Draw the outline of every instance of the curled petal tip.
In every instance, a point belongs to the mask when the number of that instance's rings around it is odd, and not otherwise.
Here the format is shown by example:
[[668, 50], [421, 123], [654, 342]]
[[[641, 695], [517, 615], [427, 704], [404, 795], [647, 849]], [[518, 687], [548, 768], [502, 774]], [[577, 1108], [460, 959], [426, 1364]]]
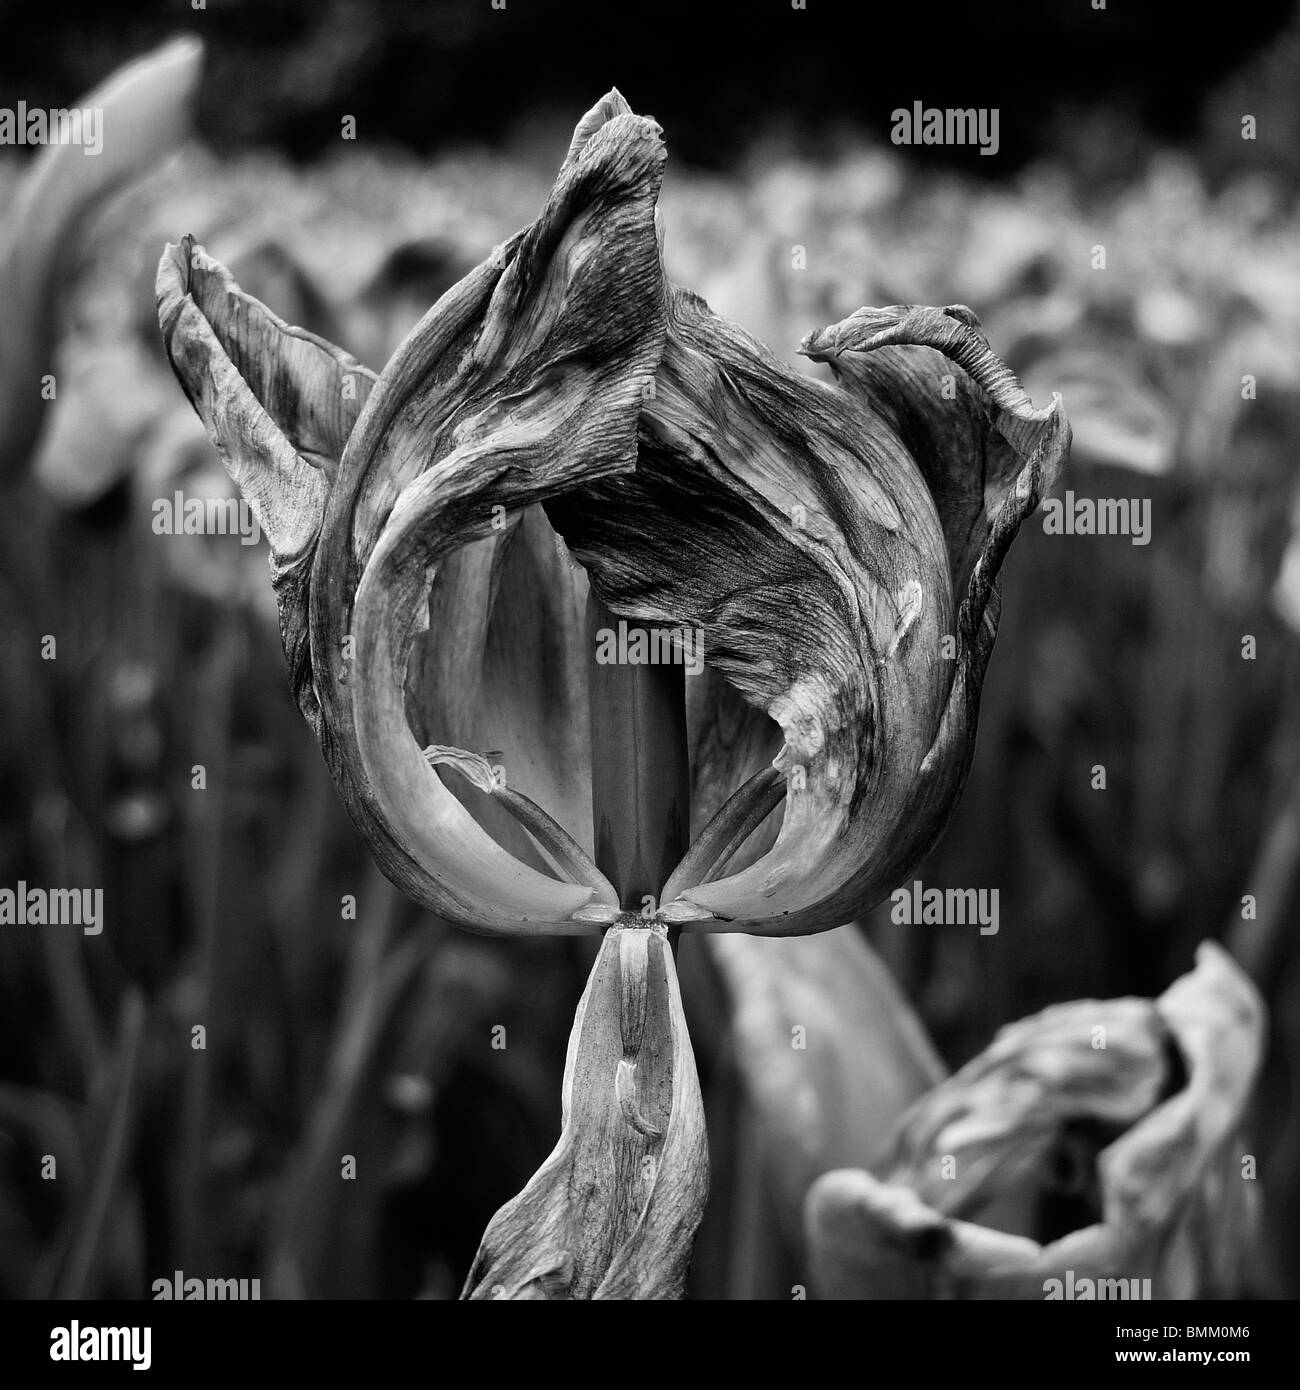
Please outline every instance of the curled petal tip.
[[652, 118], [635, 116], [630, 106], [617, 88], [611, 88], [580, 120], [575, 128], [562, 168], [562, 172], [578, 159], [597, 133], [607, 124], [622, 117], [631, 117], [651, 131], [656, 139], [662, 136], [662, 129]]
[[440, 745], [430, 745], [423, 750], [424, 757], [432, 768], [442, 765], [451, 766], [479, 790], [490, 794], [500, 789], [505, 784], [502, 772], [490, 762], [488, 754], [474, 753], [452, 747]]
[[683, 897], [661, 908], [658, 915], [661, 920], [673, 925], [688, 922], [695, 922], [713, 919], [714, 914]]
[[617, 921], [621, 914], [621, 910], [615, 905], [608, 903], [601, 902], [585, 905], [571, 914], [571, 921], [607, 925]]

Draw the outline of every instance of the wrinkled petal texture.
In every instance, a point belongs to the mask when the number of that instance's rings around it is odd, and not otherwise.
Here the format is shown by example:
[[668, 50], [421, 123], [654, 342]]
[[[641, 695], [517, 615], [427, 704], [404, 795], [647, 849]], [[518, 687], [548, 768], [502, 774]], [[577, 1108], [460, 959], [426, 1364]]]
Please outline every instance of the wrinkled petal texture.
[[[404, 691], [413, 643], [428, 625], [427, 592], [440, 564], [468, 543], [490, 537], [506, 518], [579, 481], [635, 465], [636, 421], [642, 395], [662, 352], [663, 296], [653, 215], [665, 154], [654, 123], [620, 114], [599, 127], [565, 164], [543, 216], [440, 300], [391, 361], [348, 444], [327, 510], [312, 579], [312, 653], [331, 759], [347, 781], [344, 794], [381, 865], [406, 891], [464, 926], [487, 931], [592, 929], [570, 915], [595, 899], [618, 906], [611, 886], [560, 883], [513, 858], [485, 832], [424, 759], [407, 719]], [[429, 632], [430, 648], [444, 640], [442, 632]], [[354, 636], [354, 660], [344, 646]]]
[[[833, 388], [796, 375], [688, 291], [672, 288], [665, 357], [641, 417], [639, 467], [546, 507], [611, 610], [646, 622], [690, 623], [703, 631], [705, 659], [745, 700], [777, 721], [786, 741], [777, 763], [787, 776], [786, 811], [774, 844], [739, 872], [704, 885], [671, 879], [664, 900], [680, 896], [714, 914], [686, 928], [782, 935], [826, 929], [874, 905], [928, 851], [945, 825], [969, 769], [980, 686], [997, 622], [996, 577], [1007, 547], [1063, 463], [1070, 436], [1058, 403], [1038, 413], [984, 341], [969, 310], [869, 310], [808, 340], [804, 351], [833, 360], [843, 384]], [[695, 726], [697, 766], [711, 764], [708, 731]], [[736, 720], [738, 738], [752, 747], [761, 731]]]
[[554, 1151], [521, 1193], [493, 1216], [468, 1277], [463, 1297], [475, 1299], [681, 1299], [696, 1233], [708, 1192], [707, 1144], [700, 1090], [671, 951], [661, 930], [615, 925], [606, 934], [576, 1015], [566, 1060], [561, 1138]]
[[939, 637], [950, 628], [950, 594], [941, 534], [931, 498], [899, 442], [843, 394], [798, 376], [688, 292], [673, 289], [667, 347], [652, 398], [643, 407], [639, 468], [547, 509], [612, 611], [649, 622], [685, 623], [703, 630], [705, 661], [780, 725], [785, 738], [786, 812], [774, 849], [750, 868], [706, 886], [684, 885], [683, 895], [740, 930], [803, 931], [838, 925], [850, 913], [864, 859], [885, 833], [876, 817], [891, 815], [919, 772], [942, 708], [947, 674], [940, 666]]
[[159, 323], [172, 367], [232, 478], [251, 507], [270, 545], [272, 575], [291, 684], [300, 708], [319, 735], [319, 712], [312, 686], [305, 597], [331, 475], [377, 376], [343, 351], [312, 334], [290, 326], [238, 288], [229, 274], [188, 237], [162, 255], [157, 280]]
[[655, 209], [665, 156], [659, 130], [612, 92], [582, 118], [543, 215], [445, 294], [410, 335], [378, 380], [330, 344], [283, 324], [187, 242], [160, 267], [160, 313], [175, 368], [269, 536], [293, 685], [351, 814], [385, 873], [416, 901], [474, 931], [592, 931], [590, 911], [620, 905], [600, 872], [554, 875], [492, 788], [450, 790], [422, 744], [494, 750], [516, 790], [554, 815], [589, 855], [590, 759], [583, 618], [588, 583], [615, 614], [640, 623], [699, 628], [708, 674], [692, 683], [688, 704], [698, 823], [766, 763], [785, 777], [785, 802], [738, 851], [708, 872], [688, 858], [663, 888], [662, 901], [690, 929], [789, 935], [832, 929], [878, 902], [932, 846], [950, 815], [970, 764], [979, 690], [997, 622], [996, 577], [1010, 540], [1062, 465], [1070, 436], [1058, 403], [1036, 412], [964, 308], [864, 310], [806, 340], [803, 351], [832, 363], [838, 382], [808, 380], [663, 276]]

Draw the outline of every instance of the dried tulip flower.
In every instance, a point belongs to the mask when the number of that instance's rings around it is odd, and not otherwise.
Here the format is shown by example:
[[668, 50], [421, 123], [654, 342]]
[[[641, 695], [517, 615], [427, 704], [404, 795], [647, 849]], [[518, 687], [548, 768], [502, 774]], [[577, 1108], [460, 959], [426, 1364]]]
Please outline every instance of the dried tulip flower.
[[1262, 1054], [1265, 1010], [1255, 988], [1224, 950], [1208, 941], [1198, 949], [1195, 968], [1155, 1000], [1128, 999], [1063, 1003], [1003, 1028], [986, 1050], [903, 1114], [878, 1173], [844, 1169], [826, 1173], [810, 1189], [804, 1214], [816, 1289], [824, 1297], [1081, 1299], [1233, 1297], [1244, 1291], [1256, 1206], [1240, 1130]]
[[[542, 214], [441, 297], [377, 376], [334, 345], [278, 320], [188, 238], [165, 252], [158, 273], [159, 318], [172, 365], [267, 537], [291, 684], [350, 814], [386, 875], [420, 905], [471, 931], [605, 934], [568, 1049], [562, 1141], [529, 1186], [491, 1224], [465, 1292], [482, 1297], [680, 1296], [708, 1180], [699, 1094], [667, 930], [799, 935], [839, 926], [883, 897], [939, 836], [970, 767], [980, 686], [998, 621], [997, 575], [1010, 541], [1061, 468], [1071, 437], [1058, 400], [1036, 412], [964, 308], [864, 310], [806, 340], [803, 351], [833, 366], [834, 383], [803, 377], [664, 275], [656, 205], [665, 158], [660, 129], [611, 92], [582, 118]], [[707, 721], [738, 708], [779, 725], [784, 744], [772, 764], [743, 779], [738, 762], [710, 762], [708, 795], [723, 802], [689, 845], [687, 741], [707, 742]], [[594, 662], [592, 625], [605, 621], [698, 634], [712, 698], [686, 702], [680, 671]], [[741, 868], [747, 840], [785, 802], [775, 841]]]

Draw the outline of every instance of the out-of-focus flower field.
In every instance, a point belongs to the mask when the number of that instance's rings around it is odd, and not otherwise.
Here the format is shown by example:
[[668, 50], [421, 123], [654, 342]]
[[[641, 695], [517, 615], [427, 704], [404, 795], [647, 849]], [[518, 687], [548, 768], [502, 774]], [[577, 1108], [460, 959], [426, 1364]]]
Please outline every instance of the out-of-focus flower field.
[[[54, 397], [38, 445], [0, 512], [0, 882], [103, 884], [108, 928], [102, 938], [0, 927], [0, 1296], [147, 1296], [151, 1280], [177, 1269], [261, 1277], [263, 1295], [454, 1297], [493, 1210], [520, 1189], [554, 1143], [566, 1033], [594, 948], [577, 940], [492, 941], [461, 934], [406, 905], [367, 860], [285, 688], [263, 544], [153, 532], [155, 500], [235, 491], [165, 363], [152, 286], [161, 247], [190, 231], [256, 298], [379, 369], [430, 303], [539, 209], [563, 149], [543, 161], [472, 152], [431, 162], [356, 151], [301, 169], [264, 155], [226, 161], [190, 147], [119, 197], [79, 235], [60, 275]], [[1035, 516], [1005, 569], [1002, 632], [989, 670], [973, 774], [949, 833], [917, 875], [927, 884], [999, 888], [1000, 930], [894, 924], [887, 903], [862, 925], [953, 1069], [985, 1047], [998, 1027], [1057, 1001], [1160, 993], [1189, 968], [1198, 942], [1217, 938], [1253, 979], [1269, 1005], [1269, 1045], [1247, 1133], [1264, 1218], [1249, 1277], [1257, 1294], [1300, 1293], [1300, 1111], [1300, 437], [1300, 215], [1293, 192], [1254, 172], [1210, 189], [1191, 162], [1154, 152], [1125, 188], [1100, 194], [1050, 162], [996, 188], [911, 169], [895, 151], [848, 142], [816, 166], [765, 144], [731, 177], [670, 166], [662, 200], [668, 271], [797, 365], [800, 338], [863, 305], [967, 303], [1038, 405], [1060, 390], [1075, 434], [1066, 485], [1078, 495], [1151, 499], [1151, 538], [1050, 536]], [[787, 1296], [806, 1269], [780, 1142], [743, 1091], [726, 982], [698, 939], [686, 939], [680, 962], [711, 1128], [713, 1192], [692, 1275], [698, 1296]], [[844, 1006], [809, 964], [796, 1017], [816, 1019]], [[894, 1066], [867, 1033], [834, 1084]], [[846, 1164], [833, 1136], [806, 1136], [813, 1169]], [[21, 166], [0, 161], [0, 210], [11, 208]], [[41, 1155], [58, 1151], [58, 1181], [41, 1180]]]

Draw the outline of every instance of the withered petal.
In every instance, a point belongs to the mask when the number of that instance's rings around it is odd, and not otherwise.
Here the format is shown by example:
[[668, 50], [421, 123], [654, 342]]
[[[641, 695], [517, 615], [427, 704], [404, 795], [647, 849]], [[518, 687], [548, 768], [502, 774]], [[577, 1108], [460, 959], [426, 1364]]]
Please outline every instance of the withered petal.
[[[874, 550], [855, 612], [859, 650], [867, 659], [867, 680], [845, 679], [851, 670], [820, 621], [809, 625], [816, 653], [801, 652], [788, 632], [807, 607], [791, 598], [786, 619], [765, 611], [749, 630], [780, 633], [822, 695], [856, 688], [856, 726], [846, 718], [838, 739], [826, 737], [836, 721], [809, 712], [809, 684], [789, 674], [786, 693], [763, 706], [767, 691], [753, 681], [757, 650], [747, 670], [729, 666], [732, 631], [719, 635], [705, 623], [706, 660], [782, 725], [787, 743], [776, 763], [791, 778], [785, 819], [774, 846], [754, 863], [720, 883], [699, 886], [675, 875], [666, 890], [710, 910], [719, 921], [694, 923], [691, 929], [784, 934], [817, 930], [869, 909], [928, 852], [949, 819], [970, 767], [983, 677], [997, 628], [999, 569], [1024, 517], [1035, 509], [1069, 454], [1070, 430], [1058, 399], [1039, 411], [993, 351], [969, 308], [868, 308], [805, 340], [802, 351], [835, 367], [840, 387], [822, 397], [822, 414], [857, 442], [837, 476], [858, 485], [848, 508], [814, 513]], [[693, 446], [682, 426], [739, 389], [751, 410], [764, 411], [742, 354], [727, 353], [736, 334], [703, 331], [697, 339], [719, 364], [721, 381], [696, 397], [686, 421], [662, 423], [671, 410], [648, 403], [642, 424], [687, 456]], [[681, 322], [706, 322], [674, 314], [658, 383], [671, 376]], [[803, 807], [815, 808], [822, 844], [799, 824]], [[806, 443], [786, 436], [788, 455], [808, 469]], [[936, 567], [930, 518], [937, 511], [944, 569]], [[788, 894], [792, 860], [804, 877], [803, 893]], [[929, 508], [916, 502], [915, 478], [923, 478]], [[787, 382], [773, 394], [791, 401], [799, 394]], [[830, 751], [823, 762], [807, 757], [810, 744]], [[611, 495], [629, 487], [621, 478], [602, 486]], [[565, 531], [582, 559], [589, 559], [578, 536]], [[763, 417], [766, 433], [782, 436], [770, 414]], [[899, 566], [910, 540], [914, 569]], [[848, 795], [836, 781], [847, 769], [851, 779]], [[952, 648], [940, 659], [940, 639], [952, 637]], [[767, 576], [779, 573], [774, 557], [767, 557]], [[699, 305], [682, 295], [672, 307]], [[717, 441], [710, 439], [705, 452], [716, 458]]]
[[546, 502], [546, 510], [612, 611], [643, 623], [685, 624], [702, 630], [705, 662], [781, 727], [786, 744], [777, 762], [787, 781], [786, 810], [775, 846], [751, 866], [706, 885], [670, 878], [663, 900], [678, 896], [713, 915], [687, 928], [791, 935], [839, 926], [913, 862], [912, 830], [900, 817], [938, 728], [952, 670], [940, 655], [940, 636], [950, 630], [952, 599], [940, 522], [920, 473], [893, 429], [837, 388], [802, 377], [688, 291], [672, 287], [664, 358], [641, 413], [637, 468]]
[[[882, 1169], [943, 1213], [968, 1216], [994, 1193], [1013, 1192], [1029, 1197], [1064, 1127], [1084, 1123], [1115, 1134], [1130, 1127], [1159, 1104], [1168, 1083], [1168, 1050], [1172, 1039], [1152, 1000], [1123, 998], [1103, 1001], [1085, 1000], [1060, 1004], [1001, 1028], [987, 1048], [918, 1102], [901, 1121], [882, 1160]], [[943, 1171], [935, 1155], [951, 1155], [955, 1176]]]
[[[546, 808], [589, 853], [593, 852], [588, 681], [589, 656], [584, 639], [588, 576], [567, 554], [538, 505], [501, 518], [502, 528], [449, 554], [439, 566], [431, 591], [429, 629], [410, 657], [408, 713], [415, 733], [466, 748], [494, 747], [512, 786]], [[519, 858], [528, 851], [483, 798], [473, 798], [470, 808], [485, 827]]]
[[961, 754], [972, 749], [980, 689], [998, 626], [1000, 602], [996, 579], [1021, 523], [1049, 492], [1067, 459], [1072, 435], [1058, 394], [1047, 408], [1036, 409], [1017, 379], [992, 350], [973, 311], [963, 304], [936, 308], [910, 305], [860, 309], [845, 319], [806, 337], [799, 351], [814, 360], [828, 362], [843, 388], [896, 428], [926, 480], [942, 522], [957, 616], [955, 668], [949, 702], [929, 765], [951, 764], [964, 782]]
[[163, 251], [156, 283], [159, 321], [171, 365], [230, 474], [267, 537], [283, 642], [295, 697], [308, 722], [318, 729], [319, 711], [312, 687], [307, 625], [307, 584], [329, 487], [346, 441], [378, 377], [341, 349], [285, 322], [238, 287], [227, 271], [188, 236]]
[[671, 951], [662, 928], [619, 924], [607, 932], [576, 1013], [565, 1067], [561, 1137], [557, 1147], [522, 1192], [492, 1217], [461, 1296], [473, 1299], [681, 1299], [708, 1188], [707, 1140], [699, 1085]]
[[[665, 153], [654, 122], [617, 113], [596, 125], [564, 166], [541, 218], [445, 295], [398, 350], [351, 436], [327, 510], [312, 578], [312, 647], [316, 686], [325, 713], [327, 756], [355, 820], [384, 871], [411, 896], [469, 929], [494, 932], [599, 930], [575, 913], [595, 899], [617, 907], [611, 887], [597, 891], [556, 880], [515, 858], [490, 837], [426, 762], [407, 718], [405, 687], [414, 643], [427, 626], [429, 586], [451, 555], [492, 536], [506, 518], [578, 483], [635, 465], [636, 421], [644, 389], [655, 373], [663, 342], [663, 287], [653, 220]], [[431, 629], [423, 660], [439, 663], [438, 644], [449, 636]], [[344, 655], [347, 636], [356, 637], [355, 662]], [[492, 564], [487, 552], [460, 564]], [[481, 624], [483, 609], [463, 621]]]

